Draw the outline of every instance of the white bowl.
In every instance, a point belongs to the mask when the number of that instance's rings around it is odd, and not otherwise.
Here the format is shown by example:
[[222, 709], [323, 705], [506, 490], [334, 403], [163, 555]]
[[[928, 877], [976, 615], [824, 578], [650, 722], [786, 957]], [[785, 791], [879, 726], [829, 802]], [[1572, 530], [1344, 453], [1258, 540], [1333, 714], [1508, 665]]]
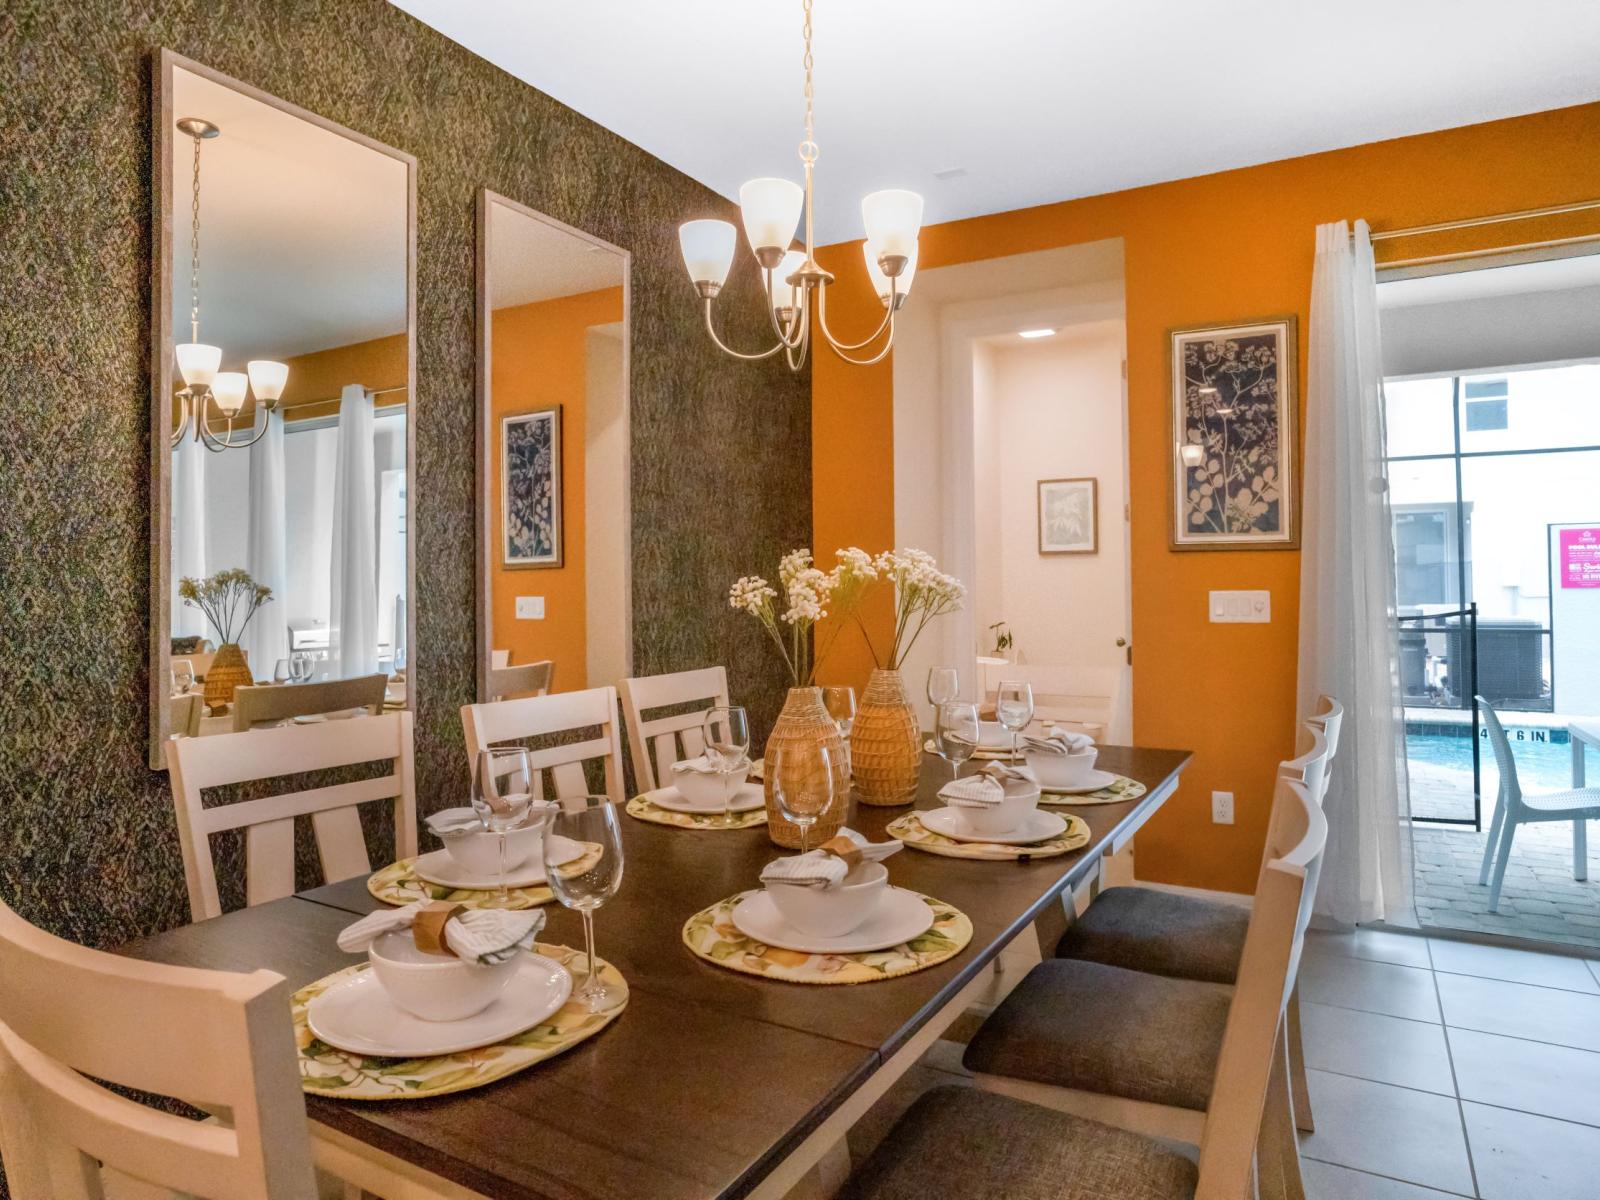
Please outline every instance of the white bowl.
[[773, 882], [766, 883], [766, 888], [784, 919], [802, 933], [819, 937], [838, 937], [855, 930], [874, 916], [886, 892], [888, 875], [886, 867], [881, 862], [868, 862], [853, 869], [840, 886], [828, 889]]
[[1006, 785], [1006, 796], [999, 805], [980, 808], [953, 804], [949, 806], [959, 827], [970, 836], [998, 836], [1013, 833], [1036, 811], [1040, 798], [1040, 788], [1024, 782]]
[[1066, 755], [1029, 750], [1025, 755], [1028, 766], [1032, 769], [1042, 786], [1046, 788], [1059, 787], [1064, 788], [1081, 786], [1089, 779], [1097, 758], [1097, 747], [1091, 746], [1086, 749]]
[[[470, 875], [483, 878], [497, 876], [500, 868], [499, 849], [499, 835], [479, 828], [438, 835], [448, 853]], [[506, 867], [508, 871], [519, 867], [541, 854], [544, 821], [531, 813], [527, 823], [506, 833]], [[467, 808], [457, 808], [444, 811], [453, 816], [458, 814], [476, 819], [474, 811]]]
[[749, 764], [726, 776], [694, 771], [671, 771], [669, 782], [677, 789], [686, 802], [693, 806], [720, 810], [725, 796], [734, 796], [748, 777]]
[[429, 954], [417, 948], [411, 930], [383, 934], [369, 949], [368, 956], [374, 972], [385, 993], [397, 1007], [421, 1019], [438, 1022], [459, 1021], [478, 1014], [495, 1001], [516, 973], [520, 957], [515, 955], [496, 965], [485, 965], [446, 955]]

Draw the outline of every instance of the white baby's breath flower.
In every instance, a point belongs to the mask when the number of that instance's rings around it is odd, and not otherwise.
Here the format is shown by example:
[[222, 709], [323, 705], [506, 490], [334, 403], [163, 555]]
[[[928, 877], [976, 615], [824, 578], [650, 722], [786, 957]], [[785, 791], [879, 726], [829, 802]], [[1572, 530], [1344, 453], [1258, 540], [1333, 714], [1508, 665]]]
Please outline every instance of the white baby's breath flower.
[[739, 579], [730, 587], [729, 598], [730, 608], [758, 616], [778, 594], [766, 580], [758, 576], [746, 576]]

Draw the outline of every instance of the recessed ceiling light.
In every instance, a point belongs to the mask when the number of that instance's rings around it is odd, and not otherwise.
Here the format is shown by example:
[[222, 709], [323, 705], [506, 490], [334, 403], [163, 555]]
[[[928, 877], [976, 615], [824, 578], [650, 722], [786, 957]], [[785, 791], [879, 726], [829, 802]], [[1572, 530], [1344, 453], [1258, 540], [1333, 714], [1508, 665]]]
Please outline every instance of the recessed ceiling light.
[[1049, 337], [1055, 335], [1057, 330], [1053, 328], [1041, 328], [1018, 331], [1018, 336], [1025, 339], [1035, 339]]

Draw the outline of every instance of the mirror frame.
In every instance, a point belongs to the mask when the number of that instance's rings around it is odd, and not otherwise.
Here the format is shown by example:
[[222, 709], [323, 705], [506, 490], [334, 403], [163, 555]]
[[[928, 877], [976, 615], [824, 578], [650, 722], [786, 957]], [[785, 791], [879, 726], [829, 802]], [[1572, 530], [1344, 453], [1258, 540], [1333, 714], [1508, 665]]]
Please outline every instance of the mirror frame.
[[[498, 498], [491, 495], [494, 459], [494, 422], [491, 418], [492, 390], [492, 339], [490, 206], [496, 204], [620, 257], [623, 280], [622, 333], [622, 369], [629, 426], [628, 454], [621, 500], [629, 544], [623, 570], [624, 610], [628, 615], [628, 628], [624, 658], [626, 675], [632, 673], [633, 655], [632, 610], [632, 376], [631, 372], [632, 252], [485, 187], [479, 189], [477, 204], [476, 269], [477, 273], [476, 354], [477, 465], [476, 478], [477, 526], [477, 578], [476, 697], [480, 703], [488, 701], [489, 669], [492, 647], [494, 515], [498, 510]], [[591, 680], [589, 686], [603, 686]]]
[[416, 332], [417, 224], [417, 159], [413, 156], [167, 49], [159, 49], [152, 73], [152, 132], [151, 189], [153, 240], [151, 295], [151, 506], [149, 736], [149, 767], [165, 772], [165, 745], [170, 735], [169, 675], [171, 634], [171, 457], [170, 434], [174, 365], [172, 323], [173, 215], [169, 208], [166, 167], [175, 144], [173, 98], [175, 69], [182, 69], [398, 161], [406, 167], [406, 363], [407, 367], [406, 490], [406, 642], [408, 653], [405, 707], [415, 710], [417, 676], [415, 656], [417, 619], [416, 572], [416, 429], [417, 407]]

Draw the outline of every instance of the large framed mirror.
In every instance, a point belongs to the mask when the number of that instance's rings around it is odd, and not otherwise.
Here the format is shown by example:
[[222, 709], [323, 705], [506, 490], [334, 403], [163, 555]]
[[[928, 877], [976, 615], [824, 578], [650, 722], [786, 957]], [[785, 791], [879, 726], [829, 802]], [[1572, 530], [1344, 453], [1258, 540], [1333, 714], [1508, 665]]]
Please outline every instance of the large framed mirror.
[[483, 700], [612, 684], [631, 673], [629, 252], [485, 189], [478, 198], [479, 601], [478, 695]]
[[414, 694], [415, 266], [416, 159], [164, 49], [153, 76], [152, 483], [151, 767], [163, 769], [167, 739], [350, 716], [409, 705]]

